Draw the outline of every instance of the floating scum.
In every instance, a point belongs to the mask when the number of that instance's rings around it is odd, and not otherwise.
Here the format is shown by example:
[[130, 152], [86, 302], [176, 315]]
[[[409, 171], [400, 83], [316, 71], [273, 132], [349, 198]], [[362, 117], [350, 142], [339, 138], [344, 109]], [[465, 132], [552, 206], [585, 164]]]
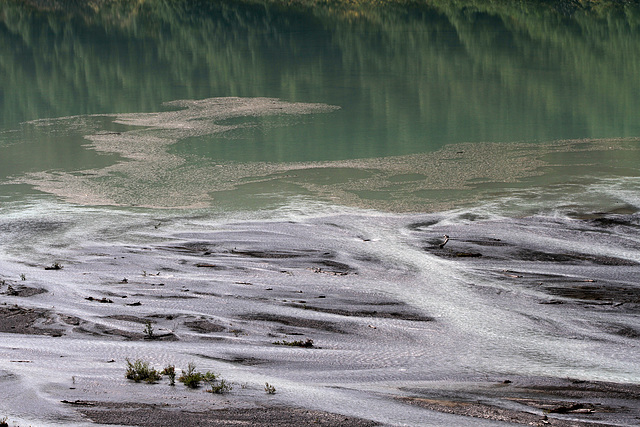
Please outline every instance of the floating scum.
[[[87, 170], [31, 172], [14, 178], [11, 183], [27, 183], [41, 191], [61, 197], [69, 202], [90, 205], [132, 206], [162, 208], [197, 208], [210, 206], [225, 198], [261, 196], [266, 193], [311, 195], [321, 200], [358, 207], [400, 211], [420, 211], [450, 208], [462, 199], [468, 202], [481, 198], [483, 193], [476, 190], [485, 184], [506, 184], [541, 175], [544, 167], [551, 166], [548, 155], [609, 149], [638, 151], [634, 139], [604, 140], [573, 140], [534, 144], [518, 143], [466, 143], [449, 145], [435, 152], [401, 156], [354, 160], [278, 163], [256, 162], [228, 162], [205, 158], [192, 153], [184, 154], [173, 150], [176, 144], [189, 138], [224, 137], [224, 143], [234, 144], [234, 131], [255, 127], [292, 124], [285, 122], [271, 122], [270, 118], [286, 115], [294, 118], [319, 114], [340, 114], [340, 107], [323, 104], [292, 103], [270, 98], [233, 98], [169, 101], [164, 106], [172, 110], [163, 112], [80, 116], [31, 121], [25, 125], [49, 131], [81, 133], [87, 141], [86, 149], [119, 156], [121, 160], [109, 166]], [[113, 125], [123, 126], [124, 130], [112, 131]]]
[[[89, 141], [88, 147], [99, 152], [116, 154], [122, 157], [122, 161], [103, 169], [61, 173], [44, 172], [32, 174], [17, 181], [31, 184], [43, 191], [55, 194], [75, 203], [164, 207], [192, 207], [205, 206], [210, 199], [208, 191], [229, 187], [239, 177], [231, 166], [220, 171], [213, 165], [196, 170], [187, 164], [185, 158], [170, 152], [170, 147], [180, 140], [193, 137], [223, 133], [246, 126], [255, 126], [258, 118], [276, 115], [300, 115], [335, 111], [337, 107], [319, 104], [289, 103], [267, 98], [214, 98], [196, 101], [175, 101], [164, 105], [177, 110], [154, 113], [118, 114], [111, 116], [113, 123], [126, 126], [128, 131], [116, 132], [101, 129], [95, 130], [96, 124], [102, 122], [105, 116], [100, 115], [31, 121], [33, 126], [66, 131], [81, 131], [88, 128], [93, 132], [83, 136]], [[254, 122], [224, 126], [221, 122], [237, 118], [254, 119]]]

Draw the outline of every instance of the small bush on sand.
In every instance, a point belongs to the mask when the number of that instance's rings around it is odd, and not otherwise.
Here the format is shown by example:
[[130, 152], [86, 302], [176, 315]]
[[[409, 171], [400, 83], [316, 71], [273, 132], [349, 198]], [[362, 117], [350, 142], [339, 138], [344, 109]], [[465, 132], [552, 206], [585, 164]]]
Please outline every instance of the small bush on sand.
[[218, 381], [219, 375], [214, 373], [210, 371], [205, 372], [207, 373], [201, 374], [202, 381], [203, 381], [209, 384], [213, 383]]
[[153, 326], [151, 322], [151, 321], [147, 320], [145, 323], [144, 333], [145, 335], [145, 339], [155, 339]]
[[203, 374], [195, 371], [195, 364], [189, 363], [186, 371], [183, 371], [183, 374], [177, 380], [181, 382], [187, 387], [192, 388], [196, 388], [200, 386], [200, 383], [203, 379]]
[[208, 384], [210, 388], [206, 391], [213, 393], [222, 393], [231, 390], [231, 386], [223, 380], [217, 380], [220, 376], [210, 371], [203, 373], [195, 371], [195, 364], [189, 363], [187, 368], [178, 380], [183, 383], [186, 387], [193, 388], [198, 388], [201, 382], [204, 382]]
[[206, 391], [210, 393], [217, 394], [221, 394], [226, 393], [232, 390], [232, 385], [223, 379], [219, 379], [219, 375], [214, 373], [208, 370], [202, 377], [204, 382], [206, 382], [209, 387]]
[[175, 366], [173, 365], [169, 365], [160, 373], [163, 375], [167, 375], [169, 379], [169, 385], [171, 386], [175, 386], [175, 379], [176, 375], [175, 370]]
[[265, 386], [264, 389], [267, 394], [275, 394], [276, 392], [276, 388], [268, 383], [269, 382], [265, 382]]
[[232, 390], [232, 387], [230, 383], [223, 379], [218, 380], [220, 381], [217, 380], [211, 383], [209, 383], [210, 388], [206, 391], [208, 392], [216, 394], [223, 394], [228, 392]]
[[127, 367], [125, 377], [136, 382], [144, 381], [148, 383], [154, 383], [161, 379], [161, 374], [153, 368], [149, 367], [148, 363], [138, 359], [133, 363], [128, 359], [126, 359]]

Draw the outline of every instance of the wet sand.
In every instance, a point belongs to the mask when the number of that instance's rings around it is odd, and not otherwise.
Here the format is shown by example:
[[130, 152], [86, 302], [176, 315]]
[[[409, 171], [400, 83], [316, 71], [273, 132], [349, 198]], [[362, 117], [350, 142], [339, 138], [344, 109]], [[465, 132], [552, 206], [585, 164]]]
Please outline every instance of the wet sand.
[[[0, 361], [0, 382], [15, 393], [0, 405], [0, 415], [17, 425], [171, 425], [179, 421], [187, 425], [491, 425], [504, 423], [567, 426], [594, 425], [636, 425], [640, 420], [640, 387], [636, 351], [640, 308], [637, 213], [606, 213], [583, 218], [536, 217], [498, 220], [439, 214], [419, 216], [318, 217], [278, 222], [209, 223], [196, 218], [177, 218], [164, 222], [145, 217], [141, 223], [122, 222], [119, 228], [81, 243], [68, 239], [81, 224], [49, 221], [48, 240], [39, 242], [41, 251], [22, 260], [10, 244], [0, 266]], [[213, 370], [234, 386], [230, 392], [219, 395], [169, 384], [166, 375], [155, 385], [125, 380], [125, 359], [146, 361], [159, 370], [172, 363], [180, 373], [191, 361], [202, 371]], [[30, 218], [4, 228], [43, 230], [43, 223]], [[264, 392], [265, 381], [277, 387], [274, 395]], [[407, 253], [396, 253], [399, 244]]]

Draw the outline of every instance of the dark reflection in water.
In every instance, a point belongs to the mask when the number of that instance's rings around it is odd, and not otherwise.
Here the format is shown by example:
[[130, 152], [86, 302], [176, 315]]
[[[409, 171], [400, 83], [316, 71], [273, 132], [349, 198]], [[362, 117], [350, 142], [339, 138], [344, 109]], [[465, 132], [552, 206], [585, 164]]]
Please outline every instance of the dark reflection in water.
[[303, 126], [266, 126], [235, 133], [232, 140], [211, 137], [184, 141], [174, 149], [218, 159], [245, 161], [300, 161], [376, 157], [432, 151], [452, 142], [499, 141], [544, 141], [568, 138], [640, 136], [640, 78], [640, 14], [633, 8], [586, 12], [577, 10], [570, 17], [533, 3], [485, 5], [481, 2], [461, 2], [457, 7], [441, 1], [400, 6], [357, 7], [282, 7], [238, 1], [180, 1], [154, 0], [145, 2], [111, 2], [94, 10], [88, 6], [43, 10], [15, 0], [0, 4], [0, 123], [4, 129], [16, 128], [20, 122], [46, 117], [101, 113], [157, 111], [165, 101], [226, 96], [265, 96], [300, 102], [322, 102], [342, 107], [341, 113], [304, 119]]

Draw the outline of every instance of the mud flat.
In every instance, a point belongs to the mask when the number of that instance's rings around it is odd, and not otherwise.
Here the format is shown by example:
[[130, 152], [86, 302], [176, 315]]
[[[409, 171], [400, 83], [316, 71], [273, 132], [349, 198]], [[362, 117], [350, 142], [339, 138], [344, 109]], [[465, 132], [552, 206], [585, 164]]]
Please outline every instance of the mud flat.
[[[36, 214], [3, 217], [1, 227], [5, 232], [0, 270], [0, 382], [7, 395], [0, 404], [0, 415], [15, 425], [166, 425], [178, 423], [193, 425], [477, 425], [516, 424], [570, 426], [589, 425], [637, 425], [640, 420], [640, 358], [638, 350], [640, 302], [640, 223], [635, 212], [507, 219], [460, 212], [426, 215], [354, 214], [296, 217], [281, 221], [222, 221], [204, 217], [153, 216], [108, 210], [70, 211], [45, 219]], [[191, 362], [199, 372], [213, 371], [233, 387], [225, 393], [207, 393], [207, 384], [192, 390], [164, 375], [153, 384], [125, 379], [126, 361], [142, 360], [159, 371], [173, 364], [179, 377]], [[276, 389], [268, 394], [267, 383]]]

